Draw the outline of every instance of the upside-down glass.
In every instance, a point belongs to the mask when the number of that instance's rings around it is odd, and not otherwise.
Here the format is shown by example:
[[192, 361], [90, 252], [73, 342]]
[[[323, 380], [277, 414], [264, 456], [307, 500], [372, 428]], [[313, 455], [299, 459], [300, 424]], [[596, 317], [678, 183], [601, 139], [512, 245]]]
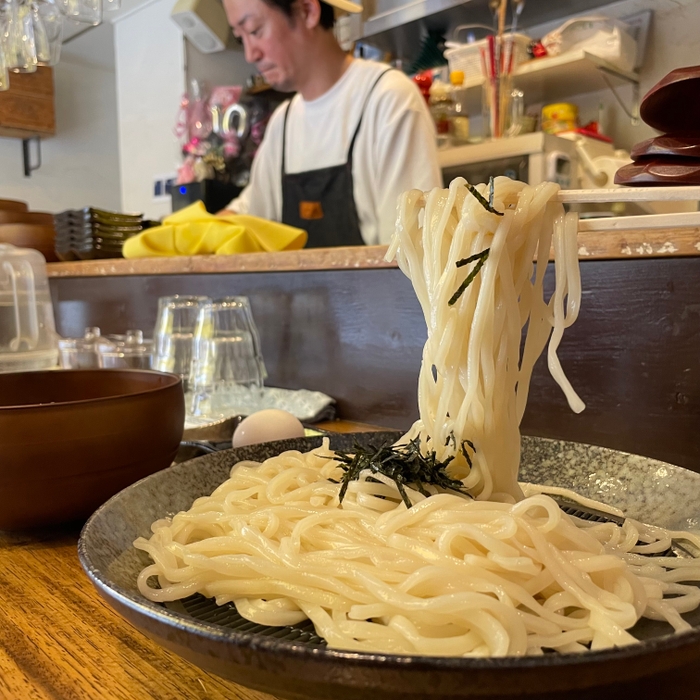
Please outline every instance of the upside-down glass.
[[4, 53], [6, 65], [9, 71], [23, 73], [35, 72], [38, 64], [36, 50], [34, 31], [34, 25], [30, 3], [25, 0], [6, 0], [0, 7], [0, 42]]
[[102, 21], [102, 0], [57, 0], [57, 3], [62, 13], [67, 17], [76, 21], [98, 26]]
[[2, 39], [3, 35], [3, 26], [0, 21], [0, 92], [9, 89], [9, 73], [6, 62]]
[[63, 35], [63, 17], [58, 7], [52, 2], [41, 1], [32, 3], [31, 12], [34, 32], [35, 46], [38, 65], [45, 66], [54, 66], [59, 62]]
[[151, 369], [153, 354], [153, 342], [144, 338], [141, 330], [128, 330], [125, 335], [109, 335], [99, 339], [96, 346], [99, 368]]
[[191, 415], [198, 417], [221, 417], [237, 406], [244, 406], [262, 386], [265, 374], [258, 333], [252, 315], [248, 299], [244, 297], [228, 297], [202, 305], [199, 313], [193, 349], [191, 384], [192, 395], [188, 408]]
[[200, 308], [212, 300], [204, 296], [184, 296], [176, 295], [169, 297], [163, 297], [159, 299], [157, 317], [154, 333], [154, 344], [153, 369], [160, 371], [178, 374], [182, 379], [185, 392], [189, 390], [193, 343], [195, 330]]

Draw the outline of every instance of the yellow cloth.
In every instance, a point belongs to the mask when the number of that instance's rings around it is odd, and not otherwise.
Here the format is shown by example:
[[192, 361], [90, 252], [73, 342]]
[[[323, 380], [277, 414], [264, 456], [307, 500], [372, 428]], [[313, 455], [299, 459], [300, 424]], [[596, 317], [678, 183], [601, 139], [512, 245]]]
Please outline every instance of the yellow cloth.
[[124, 258], [135, 258], [161, 256], [180, 256], [215, 254], [219, 255], [254, 252], [293, 250], [303, 248], [307, 241], [307, 232], [301, 229], [249, 215], [235, 215], [217, 216], [206, 212], [203, 202], [199, 201], [165, 218], [161, 226], [148, 229], [126, 240], [123, 247]]

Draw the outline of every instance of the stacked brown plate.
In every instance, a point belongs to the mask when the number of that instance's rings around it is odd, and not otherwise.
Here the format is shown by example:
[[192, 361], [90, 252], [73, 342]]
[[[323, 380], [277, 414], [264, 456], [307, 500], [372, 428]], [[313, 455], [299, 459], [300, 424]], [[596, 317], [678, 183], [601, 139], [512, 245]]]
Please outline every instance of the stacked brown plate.
[[689, 186], [700, 185], [700, 66], [675, 69], [650, 90], [641, 102], [640, 115], [643, 121], [665, 134], [636, 144], [631, 152], [633, 163], [624, 166], [616, 172], [615, 184], [639, 186], [667, 185]]
[[43, 254], [48, 263], [58, 260], [54, 250], [54, 242], [55, 232], [53, 224], [53, 217], [50, 213], [34, 212], [29, 212], [26, 203], [14, 200], [0, 199], [0, 243], [4, 243], [37, 250]]
[[68, 260], [122, 257], [122, 247], [125, 240], [141, 231], [144, 227], [142, 214], [121, 214], [89, 207], [78, 210], [68, 210], [56, 215], [54, 219], [56, 234], [56, 253], [61, 260]]
[[28, 207], [27, 203], [18, 200], [0, 199], [0, 210], [12, 211], [19, 212], [28, 212]]

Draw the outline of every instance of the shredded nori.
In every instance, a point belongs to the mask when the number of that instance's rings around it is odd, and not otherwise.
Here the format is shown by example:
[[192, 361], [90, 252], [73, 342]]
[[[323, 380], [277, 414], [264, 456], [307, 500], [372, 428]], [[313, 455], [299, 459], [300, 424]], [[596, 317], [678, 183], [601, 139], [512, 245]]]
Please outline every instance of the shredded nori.
[[456, 266], [461, 267], [477, 260], [477, 263], [473, 269], [457, 290], [453, 295], [448, 302], [449, 307], [450, 306], [454, 305], [475, 278], [481, 268], [488, 258], [490, 248], [488, 248], [483, 251], [456, 262]]
[[[457, 268], [476, 261], [477, 263], [474, 268], [450, 299], [448, 305], [453, 306], [472, 282], [488, 258], [490, 248], [461, 260], [456, 263]], [[489, 197], [488, 202], [471, 184], [467, 183], [466, 186], [469, 191], [486, 210], [499, 216], [503, 216], [505, 214], [494, 209], [493, 204], [495, 187], [494, 186], [494, 179], [492, 176], [489, 181]]]
[[[336, 459], [345, 473], [341, 480], [342, 484], [339, 495], [339, 502], [343, 501], [350, 481], [359, 479], [361, 473], [366, 470], [383, 475], [394, 481], [405, 505], [410, 508], [412, 504], [403, 486], [409, 486], [426, 496], [430, 495], [424, 486], [428, 484], [470, 496], [462, 482], [449, 476], [446, 471], [454, 456], [449, 457], [443, 461], [437, 460], [435, 450], [422, 455], [419, 437], [403, 445], [393, 446], [385, 443], [378, 448], [364, 448], [355, 442], [353, 454], [336, 451]], [[461, 446], [461, 451], [471, 467], [471, 460], [466, 449], [467, 444], [474, 452], [474, 444], [467, 440]]]
[[466, 186], [469, 191], [485, 209], [491, 213], [495, 214], [502, 217], [505, 213], [497, 211], [492, 205], [492, 189], [490, 196], [491, 202], [483, 197], [473, 185], [466, 183]]

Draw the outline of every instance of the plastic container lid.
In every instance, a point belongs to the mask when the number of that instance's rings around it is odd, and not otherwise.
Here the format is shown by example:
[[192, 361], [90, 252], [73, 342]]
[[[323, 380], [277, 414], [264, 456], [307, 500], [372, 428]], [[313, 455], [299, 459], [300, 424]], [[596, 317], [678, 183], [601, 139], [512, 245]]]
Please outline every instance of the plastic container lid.
[[465, 76], [463, 70], [453, 70], [450, 74], [450, 82], [453, 86], [457, 87], [461, 87], [463, 85]]
[[45, 259], [38, 251], [0, 243], [0, 372], [47, 369], [57, 365], [58, 350], [52, 303], [47, 280]]

